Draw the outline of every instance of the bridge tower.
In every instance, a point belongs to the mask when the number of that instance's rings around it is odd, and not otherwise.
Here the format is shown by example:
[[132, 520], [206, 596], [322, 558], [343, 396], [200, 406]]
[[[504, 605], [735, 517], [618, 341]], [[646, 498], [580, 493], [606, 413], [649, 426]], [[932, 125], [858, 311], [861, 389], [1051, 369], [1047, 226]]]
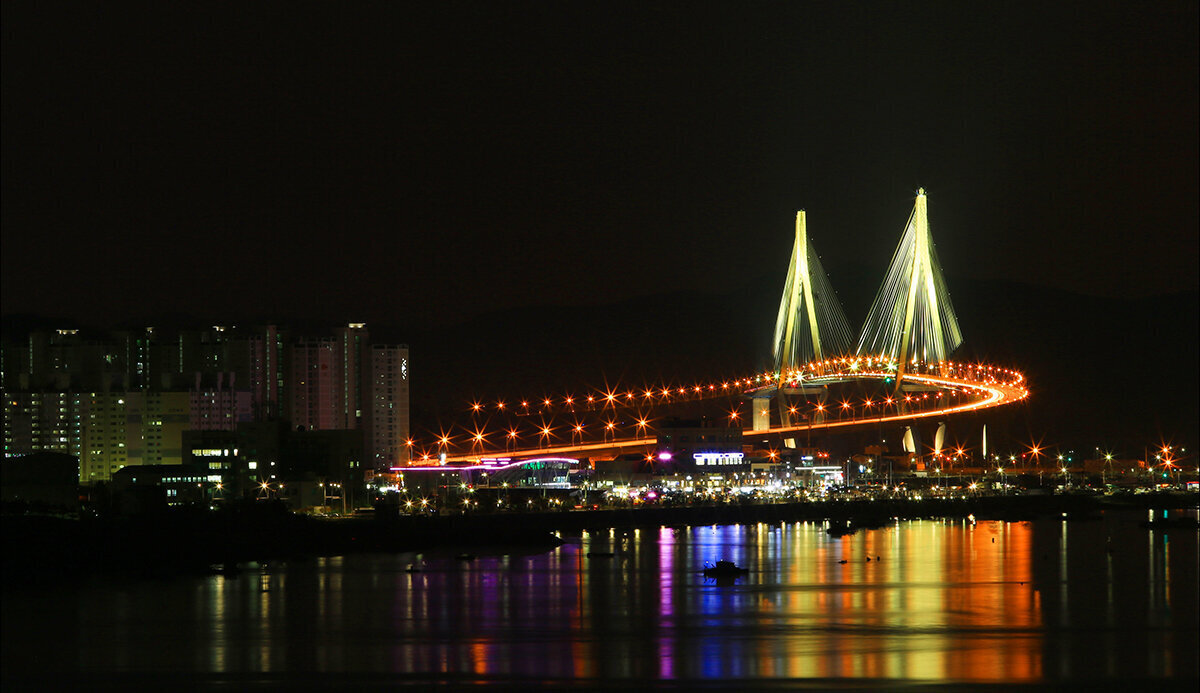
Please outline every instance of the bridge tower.
[[[787, 421], [787, 408], [784, 383], [795, 382], [799, 370], [810, 362], [848, 353], [852, 345], [852, 336], [843, 310], [821, 265], [820, 260], [807, 234], [806, 211], [797, 211], [795, 226], [795, 238], [778, 315], [773, 345], [781, 417]], [[765, 407], [755, 406], [755, 414], [761, 418], [754, 427], [759, 428]], [[794, 395], [803, 391], [803, 384], [799, 382], [799, 387], [789, 388]]]
[[790, 372], [813, 361], [847, 353], [851, 345], [851, 333], [846, 318], [807, 233], [805, 210], [800, 210], [796, 217], [796, 234], [778, 315], [774, 341], [775, 366], [781, 383], [787, 380]]
[[897, 362], [897, 388], [906, 369], [917, 361], [936, 362], [945, 360], [962, 342], [962, 336], [936, 253], [928, 225], [926, 195], [923, 187], [918, 192], [913, 210], [882, 285], [872, 306], [859, 341], [858, 350], [859, 354], [883, 354], [892, 356]]

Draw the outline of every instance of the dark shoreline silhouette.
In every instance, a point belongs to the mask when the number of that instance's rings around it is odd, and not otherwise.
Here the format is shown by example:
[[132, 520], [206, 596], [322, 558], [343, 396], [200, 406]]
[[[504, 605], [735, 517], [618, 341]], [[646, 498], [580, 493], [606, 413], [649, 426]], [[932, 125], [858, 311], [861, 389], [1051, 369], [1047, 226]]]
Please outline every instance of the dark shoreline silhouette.
[[856, 500], [768, 504], [724, 504], [559, 512], [469, 514], [445, 516], [383, 515], [332, 519], [293, 514], [280, 504], [252, 503], [210, 511], [203, 509], [173, 509], [152, 514], [108, 519], [74, 519], [59, 517], [9, 515], [4, 517], [4, 584], [35, 583], [105, 573], [154, 577], [181, 574], [206, 574], [230, 569], [240, 562], [291, 560], [366, 552], [399, 552], [461, 547], [517, 547], [549, 550], [563, 542], [554, 532], [575, 532], [594, 529], [828, 520], [839, 528], [838, 537], [881, 526], [897, 519], [973, 517], [977, 520], [1023, 521], [1050, 514], [1065, 514], [1068, 520], [1088, 520], [1107, 510], [1195, 508], [1199, 497], [1193, 493], [1162, 493], [1108, 497], [1079, 495], [1035, 496], [986, 496], [963, 499], [891, 500]]

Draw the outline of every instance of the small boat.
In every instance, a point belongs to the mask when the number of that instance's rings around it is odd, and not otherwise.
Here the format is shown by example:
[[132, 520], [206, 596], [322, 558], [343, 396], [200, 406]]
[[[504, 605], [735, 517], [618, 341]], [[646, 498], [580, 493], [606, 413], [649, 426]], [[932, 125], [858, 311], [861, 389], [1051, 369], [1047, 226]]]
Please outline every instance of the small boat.
[[830, 537], [841, 537], [851, 535], [857, 532], [858, 528], [848, 523], [843, 524], [835, 524], [830, 526], [826, 531]]
[[748, 568], [743, 568], [730, 561], [718, 560], [715, 565], [710, 566], [706, 564], [703, 572], [706, 577], [731, 577], [743, 575], [749, 572]]

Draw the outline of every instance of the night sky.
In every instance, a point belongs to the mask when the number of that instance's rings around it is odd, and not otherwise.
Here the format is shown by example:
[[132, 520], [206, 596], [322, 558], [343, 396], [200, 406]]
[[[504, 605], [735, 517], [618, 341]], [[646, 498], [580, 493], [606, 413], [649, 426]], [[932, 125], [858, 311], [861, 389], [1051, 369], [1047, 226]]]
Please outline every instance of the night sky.
[[882, 276], [919, 186], [929, 190], [931, 224], [946, 271], [1105, 296], [1148, 296], [1197, 287], [1197, 4], [1167, 2], [1148, 5], [963, 3], [853, 7], [784, 3], [707, 10], [675, 5], [444, 3], [400, 7], [256, 6], [244, 14], [203, 7], [191, 11], [3, 3], [3, 310], [112, 322], [166, 313], [364, 318], [438, 327], [502, 308], [600, 303], [673, 289], [713, 290], [744, 275], [784, 272], [795, 209], [809, 209], [810, 231], [830, 273], [857, 266]]
[[[973, 352], [987, 354], [979, 326], [1013, 318], [984, 314], [978, 296], [1021, 296], [1009, 313], [1046, 324], [1059, 318], [1032, 310], [1044, 290], [1065, 306], [1078, 294], [1105, 321], [1104, 300], [1148, 300], [1196, 290], [1198, 282], [1198, 23], [1196, 2], [1088, 3], [753, 4], [486, 3], [409, 5], [254, 5], [247, 9], [76, 6], [5, 2], [3, 7], [3, 312], [77, 320], [101, 327], [174, 315], [217, 321], [361, 320], [405, 334], [431, 334], [501, 314], [616, 303], [680, 292], [720, 293], [767, 286], [749, 299], [765, 317], [760, 341], [768, 340], [790, 249], [795, 209], [808, 209], [809, 231], [840, 294], [860, 296], [846, 311], [856, 326], [892, 255], [918, 187], [927, 188], [934, 239]], [[1071, 328], [1138, 347], [1155, 337], [1124, 334], [1125, 317], [1114, 313], [1110, 323]], [[1196, 340], [1173, 347], [1194, 361]], [[1182, 396], [1194, 412], [1194, 386]]]

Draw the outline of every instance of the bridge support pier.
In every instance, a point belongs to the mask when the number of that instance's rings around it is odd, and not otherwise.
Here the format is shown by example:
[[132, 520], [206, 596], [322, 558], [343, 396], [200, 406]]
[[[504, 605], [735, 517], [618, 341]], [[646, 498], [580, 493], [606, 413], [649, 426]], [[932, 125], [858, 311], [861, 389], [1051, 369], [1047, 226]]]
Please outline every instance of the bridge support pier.
[[766, 430], [770, 428], [770, 416], [771, 394], [757, 395], [752, 398], [753, 415], [752, 416], [752, 430]]

